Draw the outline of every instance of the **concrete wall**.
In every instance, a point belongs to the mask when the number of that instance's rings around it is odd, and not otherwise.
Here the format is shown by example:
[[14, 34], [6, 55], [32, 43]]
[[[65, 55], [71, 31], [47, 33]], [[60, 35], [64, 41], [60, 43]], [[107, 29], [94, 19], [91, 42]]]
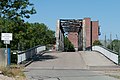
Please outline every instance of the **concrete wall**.
[[94, 46], [91, 48], [95, 51], [97, 51], [101, 53], [111, 60], [112, 61], [117, 64], [118, 64], [118, 55], [117, 55], [114, 53], [110, 51], [109, 51], [106, 49], [102, 47], [98, 46]]
[[0, 48], [0, 66], [5, 66], [10, 65], [10, 56], [11, 58], [10, 52], [10, 48], [7, 48], [7, 52], [6, 53], [6, 48]]
[[5, 54], [5, 48], [0, 48], [0, 66], [6, 66], [7, 64], [7, 60]]
[[46, 46], [37, 46], [35, 47], [30, 49], [24, 52], [18, 52], [18, 56], [17, 54], [18, 57], [17, 64], [21, 63], [21, 62], [33, 57], [34, 55], [42, 51], [46, 50]]

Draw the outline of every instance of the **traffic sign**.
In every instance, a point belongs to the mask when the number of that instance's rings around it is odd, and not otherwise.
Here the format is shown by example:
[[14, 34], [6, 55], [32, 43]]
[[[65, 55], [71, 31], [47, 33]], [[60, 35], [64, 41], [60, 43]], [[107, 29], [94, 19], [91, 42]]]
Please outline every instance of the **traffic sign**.
[[1, 40], [8, 40], [6, 41], [10, 40], [11, 42], [12, 38], [12, 33], [1, 33]]
[[10, 44], [10, 40], [4, 40], [4, 44]]

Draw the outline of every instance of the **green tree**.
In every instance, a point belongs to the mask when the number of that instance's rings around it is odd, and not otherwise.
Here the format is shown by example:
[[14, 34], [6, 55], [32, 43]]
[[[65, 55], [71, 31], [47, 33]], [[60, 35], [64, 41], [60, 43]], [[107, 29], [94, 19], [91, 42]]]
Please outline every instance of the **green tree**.
[[[24, 45], [24, 38], [26, 35], [26, 30], [27, 30], [25, 26], [24, 20], [22, 19], [29, 18], [31, 17], [29, 16], [36, 13], [36, 9], [35, 11], [33, 4], [28, 1], [30, 0], [0, 0], [0, 31], [1, 33], [6, 32], [14, 33], [13, 34], [13, 41], [11, 43], [11, 47], [14, 49], [16, 49], [18, 45]], [[3, 42], [0, 42], [0, 46], [2, 47], [3, 46]]]
[[25, 43], [27, 43], [26, 48], [29, 48], [37, 45], [41, 45], [54, 44], [55, 40], [55, 32], [49, 29], [48, 28], [45, 24], [41, 23], [42, 24], [38, 23], [26, 23], [26, 27], [27, 31], [26, 29], [27, 32], [25, 33], [26, 35], [24, 38]]
[[[26, 18], [30, 18], [30, 15], [37, 13], [36, 12], [33, 6], [34, 5], [30, 3], [29, 0], [0, 0], [0, 32], [3, 33], [1, 32], [6, 32], [13, 33], [13, 40], [11, 41], [11, 45], [8, 46], [12, 48], [10, 49], [15, 49], [24, 50], [28, 49], [37, 45], [41, 45], [54, 44], [55, 42], [55, 32], [49, 29], [48, 28], [45, 24], [41, 23], [30, 23], [26, 22], [25, 24], [24, 19]], [[4, 47], [3, 43], [4, 42], [0, 41], [0, 47]]]
[[[55, 44], [55, 32], [49, 29], [48, 28], [45, 24], [41, 23], [42, 24], [38, 23], [27, 23], [29, 22], [25, 23], [21, 24], [22, 25], [17, 24], [13, 21], [12, 20], [6, 21], [6, 25], [10, 26], [7, 28], [5, 28], [3, 19], [0, 18], [0, 32], [6, 32], [6, 30], [12, 33], [13, 33], [13, 40], [11, 41], [11, 45], [8, 46], [12, 48], [10, 49], [15, 49], [24, 50], [28, 49], [37, 45], [44, 45], [51, 44]], [[0, 47], [5, 47], [2, 40], [1, 42], [0, 40]]]
[[102, 44], [99, 40], [95, 40], [93, 43], [93, 46], [98, 45], [102, 45]]
[[0, 17], [6, 18], [7, 19], [11, 19], [15, 21], [22, 20], [20, 19], [26, 18], [30, 18], [31, 13], [32, 14], [35, 14], [36, 12], [36, 11], [33, 6], [33, 4], [28, 1], [30, 0], [0, 0]]
[[64, 36], [64, 51], [70, 52], [74, 52], [75, 50], [73, 45], [66, 36], [65, 38]]
[[112, 50], [116, 52], [119, 52], [119, 47], [120, 49], [119, 43], [120, 45], [120, 40], [116, 40], [116, 39], [112, 41], [107, 47], [107, 48]]

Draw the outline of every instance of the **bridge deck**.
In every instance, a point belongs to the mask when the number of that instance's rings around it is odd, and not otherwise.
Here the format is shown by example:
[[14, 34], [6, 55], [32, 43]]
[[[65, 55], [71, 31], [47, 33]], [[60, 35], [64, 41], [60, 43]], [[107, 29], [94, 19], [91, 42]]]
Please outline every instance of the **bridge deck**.
[[[102, 55], [96, 52], [64, 52], [59, 53], [56, 52], [52, 53], [46, 53], [42, 56], [39, 56], [38, 54], [34, 60], [34, 62], [25, 68], [25, 73], [28, 79], [29, 80], [120, 80], [114, 78], [106, 75], [106, 71], [108, 71], [108, 73], [109, 76], [110, 73], [110, 75], [114, 73], [112, 72], [111, 74], [109, 71], [112, 71], [112, 69], [117, 68], [117, 66], [105, 57]], [[105, 70], [108, 68], [111, 70]], [[115, 72], [118, 74], [119, 76], [119, 72]]]
[[111, 66], [115, 67], [116, 65], [112, 62], [106, 58], [106, 57], [101, 54], [97, 52], [84, 51], [86, 52], [80, 51], [82, 52], [66, 52], [56, 53], [58, 52], [54, 53], [56, 52], [52, 53], [46, 53], [42, 56], [39, 56], [39, 55], [35, 58], [33, 63], [26, 68], [32, 68], [47, 69], [89, 69], [91, 67], [96, 67], [94, 66], [98, 67], [102, 66], [106, 67], [104, 66], [108, 67]]
[[86, 69], [86, 66], [82, 58], [81, 54], [77, 52], [78, 53], [74, 52], [76, 53], [72, 52], [68, 53], [70, 52], [63, 52], [61, 53], [46, 53], [41, 57], [40, 57], [36, 60], [30, 65], [27, 67], [32, 68], [47, 69]]

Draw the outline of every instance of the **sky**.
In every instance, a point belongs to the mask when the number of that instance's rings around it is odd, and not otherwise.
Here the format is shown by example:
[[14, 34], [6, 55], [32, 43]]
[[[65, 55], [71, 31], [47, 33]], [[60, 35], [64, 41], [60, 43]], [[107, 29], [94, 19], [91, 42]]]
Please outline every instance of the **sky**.
[[110, 38], [110, 34], [112, 34], [112, 39], [116, 39], [116, 34], [120, 40], [120, 0], [30, 0], [31, 3], [33, 3], [35, 8], [37, 12], [37, 13], [33, 15], [28, 19], [25, 20], [31, 23], [37, 22], [46, 24], [50, 29], [56, 31], [56, 23], [58, 19], [82, 19], [86, 17], [90, 17], [92, 21], [99, 21], [100, 30], [101, 34], [99, 37], [99, 39], [104, 39], [106, 34], [108, 40]]

